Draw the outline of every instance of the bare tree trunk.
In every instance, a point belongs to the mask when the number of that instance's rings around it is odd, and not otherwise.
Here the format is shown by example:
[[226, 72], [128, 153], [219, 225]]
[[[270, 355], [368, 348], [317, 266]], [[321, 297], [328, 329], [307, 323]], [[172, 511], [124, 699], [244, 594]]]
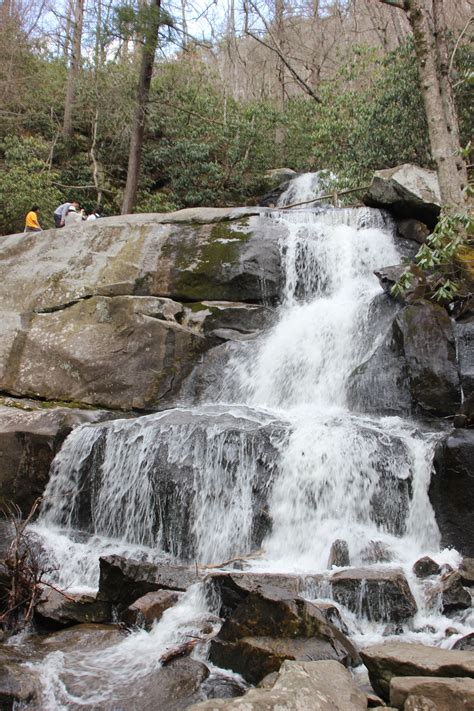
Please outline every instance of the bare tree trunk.
[[63, 138], [71, 138], [73, 134], [73, 125], [72, 121], [74, 100], [75, 98], [77, 82], [81, 59], [81, 47], [83, 23], [84, 4], [84, 0], [76, 0], [74, 11], [74, 23], [72, 49], [71, 62], [69, 71], [64, 112], [63, 127]]
[[127, 177], [122, 206], [122, 214], [128, 214], [132, 212], [136, 202], [141, 164], [141, 160], [148, 103], [155, 55], [158, 42], [158, 34], [160, 23], [161, 0], [154, 0], [150, 7], [154, 10], [147, 25], [147, 29], [143, 45], [135, 111], [133, 119], [130, 144]]
[[441, 72], [438, 61], [437, 39], [428, 12], [428, 0], [380, 0], [384, 3], [407, 11], [409, 20], [413, 34], [417, 63], [428, 126], [431, 152], [436, 165], [442, 202], [448, 207], [457, 206], [464, 204], [463, 181], [458, 171], [456, 151], [460, 145], [455, 146], [449, 127], [451, 117], [446, 114], [441, 85]]
[[466, 187], [468, 179], [466, 165], [459, 150], [460, 146], [460, 135], [458, 115], [452, 86], [449, 75], [450, 67], [450, 63], [449, 50], [447, 38], [447, 25], [445, 13], [442, 0], [433, 0], [433, 17], [438, 61], [441, 97], [443, 101], [448, 130], [451, 140], [453, 154], [455, 155], [458, 172], [461, 183], [462, 189]]
[[182, 33], [182, 43], [184, 50], [188, 44], [188, 34], [187, 17], [186, 13], [187, 9], [187, 0], [181, 0], [181, 11]]

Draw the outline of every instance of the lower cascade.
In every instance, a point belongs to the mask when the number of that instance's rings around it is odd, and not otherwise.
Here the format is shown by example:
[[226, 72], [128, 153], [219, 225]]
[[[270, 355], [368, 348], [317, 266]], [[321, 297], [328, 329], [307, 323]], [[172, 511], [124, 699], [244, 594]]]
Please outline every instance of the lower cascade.
[[[401, 261], [390, 218], [376, 209], [310, 209], [261, 213], [260, 219], [284, 226], [286, 235], [280, 244], [284, 280], [280, 306], [273, 324], [255, 338], [239, 341], [207, 390], [195, 395], [187, 387], [175, 408], [139, 417], [82, 425], [72, 431], [54, 461], [39, 520], [32, 526], [56, 572], [51, 573], [54, 584], [71, 591], [95, 592], [99, 581], [98, 557], [117, 555], [163, 565], [189, 565], [199, 571], [233, 570], [236, 558], [247, 572], [297, 576], [300, 596], [339, 606], [349, 635], [362, 647], [390, 635], [390, 601], [380, 600], [381, 580], [405, 573], [415, 614], [400, 615], [398, 637], [439, 645], [449, 621], [435, 604], [429, 605], [411, 566], [422, 555], [434, 556], [439, 564], [458, 562], [455, 550], [440, 551], [440, 536], [428, 496], [434, 449], [441, 430], [427, 421], [373, 414], [349, 397], [353, 374], [385, 338], [386, 326], [398, 307], [382, 292], [373, 271]], [[120, 670], [135, 680], [159, 668], [164, 650], [196, 634], [210, 614], [215, 623], [218, 606], [203, 581], [192, 585], [149, 631], [138, 630], [106, 649], [49, 653], [40, 664], [45, 708], [126, 708], [128, 696]], [[351, 584], [357, 593], [349, 594], [341, 571], [355, 569]], [[455, 622], [459, 636], [471, 630], [466, 615]], [[194, 659], [206, 661], [209, 645], [204, 643], [195, 650]], [[354, 582], [361, 566], [371, 570], [358, 586]], [[211, 675], [224, 665], [212, 652]], [[302, 196], [294, 193], [289, 202]]]

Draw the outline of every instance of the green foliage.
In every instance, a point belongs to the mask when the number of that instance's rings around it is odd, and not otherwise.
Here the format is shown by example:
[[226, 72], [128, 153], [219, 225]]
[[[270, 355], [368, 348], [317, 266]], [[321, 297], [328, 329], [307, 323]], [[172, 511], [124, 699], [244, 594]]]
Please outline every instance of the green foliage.
[[385, 56], [373, 49], [356, 48], [350, 60], [342, 66], [337, 75], [323, 86], [321, 92], [323, 103], [318, 109], [312, 135], [314, 147], [313, 158], [315, 166], [329, 169], [338, 175], [341, 187], [351, 187], [364, 184], [374, 171], [406, 162], [411, 162], [427, 167], [431, 163], [426, 121], [422, 106], [413, 48], [408, 45]]
[[62, 200], [62, 195], [54, 183], [57, 179], [57, 173], [49, 170], [47, 162], [49, 148], [47, 144], [38, 138], [28, 138], [6, 137], [0, 147], [4, 155], [4, 161], [0, 174], [0, 231], [4, 234], [23, 231], [26, 214], [35, 203], [40, 207], [39, 218], [40, 223], [44, 228], [53, 226], [52, 214], [54, 210]]
[[[432, 234], [428, 236], [426, 243], [421, 246], [414, 259], [415, 263], [428, 277], [429, 286], [428, 297], [439, 302], [448, 303], [454, 299], [460, 291], [459, 275], [454, 263], [455, 258], [459, 251], [474, 234], [474, 217], [468, 211], [452, 214], [448, 212], [443, 212]], [[408, 266], [390, 292], [395, 296], [403, 295], [411, 288], [413, 281], [413, 273]]]

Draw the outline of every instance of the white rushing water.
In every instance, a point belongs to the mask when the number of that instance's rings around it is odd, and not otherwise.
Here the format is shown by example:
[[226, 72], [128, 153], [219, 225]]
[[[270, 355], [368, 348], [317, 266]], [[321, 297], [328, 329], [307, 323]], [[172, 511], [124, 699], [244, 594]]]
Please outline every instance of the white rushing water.
[[[157, 559], [174, 557], [216, 563], [263, 545], [264, 555], [258, 561], [258, 569], [285, 572], [325, 572], [330, 548], [335, 539], [346, 539], [353, 565], [365, 563], [368, 549], [375, 540], [386, 548], [393, 564], [405, 567], [420, 607], [414, 627], [432, 626], [434, 633], [421, 633], [420, 641], [439, 641], [447, 621], [427, 606], [409, 571], [418, 556], [428, 553], [441, 562], [454, 562], [455, 552], [439, 552], [439, 534], [427, 494], [436, 434], [424, 431], [413, 421], [353, 412], [348, 406], [347, 385], [353, 370], [370, 356], [381, 336], [370, 328], [371, 303], [381, 291], [373, 270], [400, 262], [389, 221], [378, 211], [366, 208], [316, 212], [312, 210], [275, 211], [269, 218], [285, 225], [287, 236], [281, 245], [285, 284], [276, 324], [260, 338], [245, 344], [221, 377], [238, 383], [233, 402], [215, 402], [97, 426], [85, 425], [72, 432], [55, 461], [42, 516], [35, 528], [57, 560], [61, 585], [93, 588], [97, 583], [97, 557], [110, 551]], [[195, 588], [148, 633], [141, 631], [105, 653], [80, 657], [49, 657], [44, 672], [44, 689], [52, 708], [69, 708], [70, 697], [60, 680], [65, 673], [93, 680], [94, 691], [76, 693], [75, 704], [99, 703], [111, 697], [117, 670], [127, 664], [127, 676], [137, 656], [148, 659], [146, 668], [149, 672], [172, 637], [181, 640], [204, 614], [207, 602]], [[347, 615], [349, 625], [361, 644], [381, 638], [382, 627]], [[317, 176], [303, 176], [282, 199], [282, 205], [300, 201], [319, 185]], [[466, 619], [458, 628], [465, 631]]]

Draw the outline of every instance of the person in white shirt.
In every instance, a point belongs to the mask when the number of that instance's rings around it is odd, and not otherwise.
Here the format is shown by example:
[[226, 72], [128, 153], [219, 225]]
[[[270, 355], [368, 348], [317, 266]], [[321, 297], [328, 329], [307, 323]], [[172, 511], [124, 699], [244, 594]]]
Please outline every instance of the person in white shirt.
[[55, 209], [53, 216], [56, 228], [63, 227], [65, 224], [66, 217], [71, 206], [76, 210], [79, 208], [79, 204], [75, 199], [71, 202], [67, 202], [62, 204]]

